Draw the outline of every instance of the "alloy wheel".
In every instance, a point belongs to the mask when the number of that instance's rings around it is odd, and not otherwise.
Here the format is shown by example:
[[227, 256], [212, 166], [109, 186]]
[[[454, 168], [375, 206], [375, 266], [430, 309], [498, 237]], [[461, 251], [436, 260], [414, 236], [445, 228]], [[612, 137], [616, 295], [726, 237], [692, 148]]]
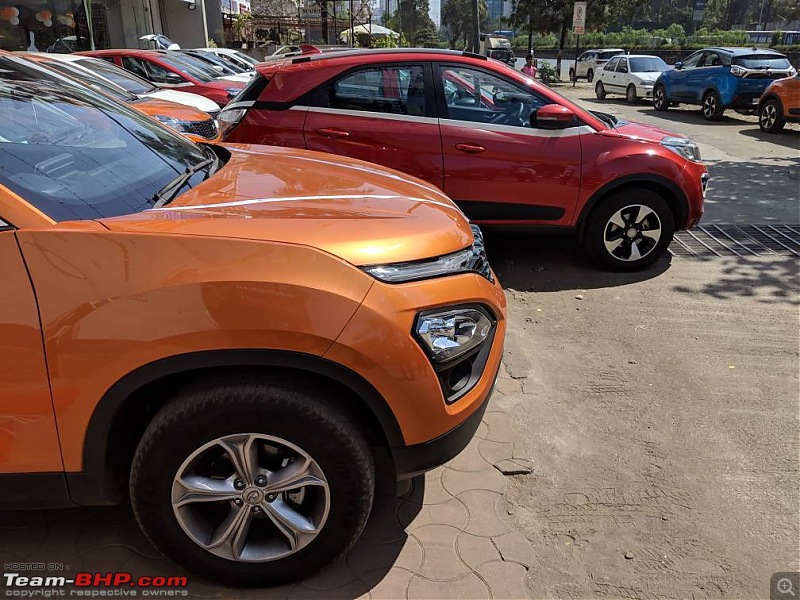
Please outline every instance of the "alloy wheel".
[[763, 129], [769, 129], [773, 127], [777, 119], [777, 112], [776, 108], [774, 104], [768, 103], [763, 108], [761, 112], [760, 119], [760, 123]]
[[255, 433], [242, 433], [218, 438], [199, 447], [183, 462], [173, 480], [171, 496], [174, 515], [187, 537], [212, 554], [236, 562], [265, 562], [280, 559], [297, 552], [313, 541], [325, 525], [330, 506], [330, 490], [326, 477], [317, 463], [299, 447], [281, 438]]
[[654, 103], [656, 110], [666, 106], [666, 101], [665, 92], [663, 87], [660, 86], [655, 89], [654, 94]]
[[603, 240], [607, 252], [619, 260], [627, 262], [637, 261], [650, 254], [660, 241], [662, 232], [660, 219], [655, 211], [647, 206], [639, 204], [633, 204], [624, 207], [612, 214], [605, 226]]
[[717, 101], [715, 95], [710, 92], [703, 101], [703, 113], [706, 118], [710, 118], [716, 115], [717, 109]]

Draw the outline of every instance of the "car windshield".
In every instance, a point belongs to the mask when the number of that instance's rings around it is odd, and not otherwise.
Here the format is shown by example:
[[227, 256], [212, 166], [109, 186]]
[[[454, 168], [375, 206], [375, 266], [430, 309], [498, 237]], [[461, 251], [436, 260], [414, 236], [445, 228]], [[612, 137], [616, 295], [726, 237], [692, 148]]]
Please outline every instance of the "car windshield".
[[234, 53], [236, 57], [254, 66], [260, 62], [253, 57], [238, 51]]
[[[0, 82], [0, 114], [7, 118], [0, 120], [0, 183], [56, 221], [107, 218], [141, 211], [154, 206], [156, 194], [188, 169], [215, 156], [210, 149], [198, 146], [124, 105], [97, 95], [92, 96], [41, 82]], [[211, 167], [199, 171], [188, 180], [187, 187], [192, 187], [203, 181], [211, 171]]]
[[633, 73], [654, 72], [662, 72], [668, 69], [667, 65], [660, 57], [637, 57], [629, 59], [630, 67], [629, 71]]
[[235, 68], [215, 57], [210, 56], [204, 53], [196, 52], [183, 52], [182, 56], [193, 60], [198, 61], [198, 66], [201, 65], [206, 68], [211, 68], [213, 72], [220, 76], [237, 74], [242, 72], [241, 69]]
[[751, 55], [737, 56], [732, 59], [732, 64], [740, 66], [749, 69], [789, 69], [791, 65], [786, 57], [781, 55], [757, 54], [759, 55]]
[[200, 81], [206, 83], [213, 81], [219, 74], [214, 72], [211, 68], [207, 69], [195, 60], [191, 60], [191, 57], [170, 54], [160, 56], [161, 61], [167, 65], [180, 72], [187, 74]]
[[88, 84], [92, 87], [112, 96], [122, 101], [129, 102], [137, 99], [137, 96], [114, 84], [108, 82], [97, 76], [71, 64], [57, 60], [51, 60], [43, 64], [48, 67], [76, 80]]
[[158, 88], [147, 81], [127, 71], [105, 61], [101, 59], [86, 58], [76, 61], [78, 65], [83, 67], [111, 81], [117, 85], [136, 95], [142, 95], [158, 91]]

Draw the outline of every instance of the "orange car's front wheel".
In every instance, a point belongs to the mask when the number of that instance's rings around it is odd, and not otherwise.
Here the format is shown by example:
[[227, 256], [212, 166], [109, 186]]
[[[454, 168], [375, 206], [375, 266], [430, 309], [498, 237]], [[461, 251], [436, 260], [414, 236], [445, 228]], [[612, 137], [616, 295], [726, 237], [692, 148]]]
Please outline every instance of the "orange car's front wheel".
[[133, 462], [130, 486], [134, 511], [145, 533], [164, 554], [188, 569], [210, 579], [234, 585], [256, 586], [271, 585], [308, 576], [348, 550], [362, 532], [372, 505], [375, 478], [372, 457], [361, 433], [343, 414], [324, 402], [317, 392], [283, 383], [258, 381], [219, 381], [183, 391], [160, 411], [144, 433]]

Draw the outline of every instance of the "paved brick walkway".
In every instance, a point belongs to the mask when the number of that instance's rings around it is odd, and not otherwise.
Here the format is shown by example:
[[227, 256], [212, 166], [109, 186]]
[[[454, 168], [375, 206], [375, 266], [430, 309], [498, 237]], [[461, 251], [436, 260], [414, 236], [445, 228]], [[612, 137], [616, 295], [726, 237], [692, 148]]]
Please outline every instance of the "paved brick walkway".
[[[191, 596], [215, 598], [460, 598], [527, 598], [530, 594], [527, 582], [532, 560], [532, 549], [526, 538], [507, 524], [504, 496], [506, 478], [500, 470], [510, 473], [526, 468], [526, 462], [515, 456], [515, 434], [506, 411], [510, 398], [504, 393], [515, 391], [518, 383], [501, 372], [496, 393], [474, 440], [456, 459], [415, 481], [412, 491], [404, 497], [380, 500], [361, 539], [343, 560], [308, 580], [278, 589], [241, 590], [216, 587], [189, 576]], [[73, 571], [128, 571], [136, 575], [178, 575], [181, 571], [151, 547], [139, 530], [128, 507], [17, 512], [0, 514], [0, 562], [62, 562]]]

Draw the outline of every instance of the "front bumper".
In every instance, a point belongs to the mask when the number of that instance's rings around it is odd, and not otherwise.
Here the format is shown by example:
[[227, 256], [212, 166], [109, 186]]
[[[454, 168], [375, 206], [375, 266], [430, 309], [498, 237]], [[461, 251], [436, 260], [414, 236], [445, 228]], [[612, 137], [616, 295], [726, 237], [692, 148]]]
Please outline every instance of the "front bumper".
[[637, 86], [637, 95], [642, 98], [653, 99], [653, 94], [654, 86], [645, 86], [639, 85], [641, 86]]
[[[397, 480], [407, 479], [431, 470], [449, 461], [459, 454], [469, 443], [473, 438], [480, 424], [485, 413], [494, 389], [494, 382], [483, 401], [473, 413], [458, 425], [449, 431], [430, 441], [409, 446], [391, 448], [391, 452], [395, 466]], [[492, 381], [496, 380], [497, 370], [492, 376]]]

